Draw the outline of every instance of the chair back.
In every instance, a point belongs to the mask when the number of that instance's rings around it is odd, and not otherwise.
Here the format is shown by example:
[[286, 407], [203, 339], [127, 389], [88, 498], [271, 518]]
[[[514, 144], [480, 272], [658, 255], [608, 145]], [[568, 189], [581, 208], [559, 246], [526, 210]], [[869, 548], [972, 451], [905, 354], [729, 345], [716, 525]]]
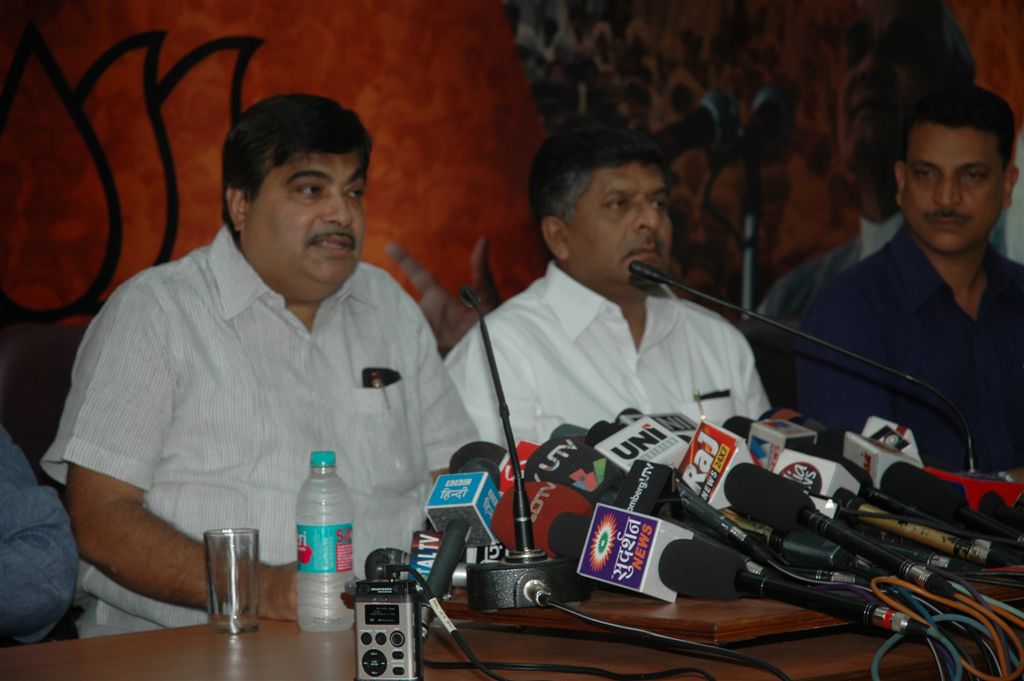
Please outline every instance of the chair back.
[[40, 482], [55, 485], [53, 481], [40, 470], [39, 461], [55, 439], [59, 421], [70, 386], [72, 368], [79, 344], [86, 328], [84, 324], [50, 324], [24, 323], [10, 326], [0, 331], [0, 422], [25, 454]]

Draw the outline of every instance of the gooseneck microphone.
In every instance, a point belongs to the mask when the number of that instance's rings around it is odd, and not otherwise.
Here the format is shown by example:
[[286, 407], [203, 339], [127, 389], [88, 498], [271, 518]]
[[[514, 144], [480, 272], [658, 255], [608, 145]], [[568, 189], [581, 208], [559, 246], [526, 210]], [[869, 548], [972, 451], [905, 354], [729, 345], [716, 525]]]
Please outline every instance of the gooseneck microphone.
[[466, 285], [460, 288], [460, 298], [464, 304], [474, 309], [478, 316], [480, 329], [514, 477], [513, 488], [506, 493], [512, 495], [512, 509], [515, 546], [500, 562], [467, 566], [467, 589], [469, 606], [477, 610], [492, 611], [502, 608], [534, 607], [540, 604], [539, 595], [544, 594], [564, 602], [579, 601], [589, 597], [589, 586], [576, 572], [574, 562], [563, 558], [552, 558], [534, 545], [530, 505], [512, 431], [507, 403], [504, 396], [490, 338], [477, 293], [471, 286]]
[[964, 414], [954, 402], [936, 387], [916, 376], [884, 364], [864, 355], [840, 346], [816, 335], [801, 330], [750, 309], [711, 295], [672, 279], [658, 269], [644, 262], [636, 260], [629, 263], [629, 271], [649, 281], [681, 290], [703, 299], [750, 317], [817, 345], [824, 347], [925, 389], [942, 400], [954, 413], [961, 423], [966, 442], [965, 468], [970, 471], [977, 471], [977, 463], [970, 426]]
[[503, 393], [490, 339], [477, 293], [472, 287], [465, 285], [460, 290], [460, 300], [477, 312], [484, 346], [498, 405], [499, 415], [503, 428], [509, 454], [512, 459], [514, 480], [513, 495], [513, 520], [516, 542], [515, 550], [509, 553], [509, 560], [515, 562], [530, 562], [547, 558], [544, 553], [533, 546], [532, 525], [529, 510], [529, 502], [526, 494], [524, 480], [521, 472], [510, 422], [508, 406]]

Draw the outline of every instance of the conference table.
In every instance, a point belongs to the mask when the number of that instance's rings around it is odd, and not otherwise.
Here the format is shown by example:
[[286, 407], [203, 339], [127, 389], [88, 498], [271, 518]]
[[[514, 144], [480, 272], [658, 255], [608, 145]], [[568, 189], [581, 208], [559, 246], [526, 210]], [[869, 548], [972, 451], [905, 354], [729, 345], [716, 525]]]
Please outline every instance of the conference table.
[[[158, 681], [354, 679], [356, 669], [354, 632], [302, 633], [295, 623], [263, 619], [259, 631], [232, 636], [199, 626], [79, 640], [52, 642], [0, 649], [0, 679], [26, 681], [53, 679]], [[868, 678], [872, 657], [887, 636], [809, 611], [768, 600], [744, 599], [732, 602], [679, 599], [674, 605], [628, 595], [598, 592], [582, 608], [623, 622], [644, 623], [653, 629], [695, 640], [706, 640], [775, 664], [795, 681], [847, 681]], [[775, 678], [766, 671], [710, 657], [676, 653], [648, 645], [629, 645], [626, 635], [585, 626], [557, 611], [534, 609], [503, 611], [493, 616], [469, 612], [457, 600], [446, 607], [461, 622], [459, 628], [478, 657], [486, 661], [552, 663], [606, 668], [621, 673], [649, 672], [680, 667], [700, 667], [721, 681], [756, 681]], [[908, 642], [897, 647], [882, 660], [882, 678], [909, 681], [937, 678], [929, 649], [922, 644]], [[423, 650], [426, 661], [465, 661], [455, 642], [436, 624]], [[477, 670], [425, 668], [424, 679], [462, 681], [487, 679]], [[501, 670], [498, 674], [514, 680], [601, 678], [593, 675]], [[672, 678], [701, 678], [693, 675]]]

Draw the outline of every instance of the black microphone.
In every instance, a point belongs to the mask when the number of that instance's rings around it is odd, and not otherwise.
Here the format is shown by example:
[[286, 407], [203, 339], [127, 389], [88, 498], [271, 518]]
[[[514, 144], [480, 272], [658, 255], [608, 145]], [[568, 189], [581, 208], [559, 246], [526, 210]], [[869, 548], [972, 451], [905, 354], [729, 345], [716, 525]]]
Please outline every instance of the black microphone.
[[950, 407], [961, 423], [966, 441], [966, 455], [965, 466], [970, 472], [978, 469], [970, 427], [964, 414], [954, 402], [937, 388], [920, 378], [908, 373], [881, 363], [864, 355], [842, 347], [825, 339], [801, 330], [750, 309], [703, 292], [674, 280], [656, 268], [640, 260], [633, 260], [628, 266], [631, 273], [655, 283], [662, 284], [678, 289], [763, 322], [780, 330], [868, 365], [913, 384], [924, 388], [939, 398]]
[[765, 144], [776, 144], [784, 141], [792, 129], [794, 122], [792, 103], [782, 88], [776, 85], [770, 85], [761, 89], [755, 96], [752, 103], [752, 111], [750, 121], [740, 132], [740, 146], [750, 146], [758, 148]]
[[1013, 527], [1019, 530], [1024, 530], [1024, 512], [1016, 508], [1010, 507], [1006, 504], [1004, 499], [997, 492], [987, 492], [981, 499], [978, 507], [981, 512]]
[[687, 114], [682, 121], [667, 126], [658, 136], [658, 141], [668, 157], [674, 157], [687, 150], [702, 147], [716, 147], [730, 144], [737, 139], [740, 121], [739, 107], [733, 95], [723, 90], [715, 88], [707, 91], [695, 109]]
[[659, 575], [664, 583], [678, 592], [691, 597], [727, 599], [742, 594], [755, 597], [768, 597], [910, 636], [923, 637], [927, 635], [928, 627], [886, 607], [839, 595], [789, 583], [764, 572], [757, 574], [748, 571], [745, 559], [736, 552], [723, 549], [709, 542], [676, 540], [667, 546], [659, 562]]
[[573, 488], [580, 492], [593, 504], [600, 502], [608, 503], [615, 498], [618, 489], [624, 478], [624, 473], [592, 447], [569, 438], [553, 438], [538, 447], [527, 461], [524, 474], [527, 479], [553, 482]]
[[922, 564], [901, 558], [863, 537], [839, 522], [815, 510], [813, 503], [799, 485], [752, 464], [740, 464], [731, 470], [725, 480], [726, 496], [735, 509], [763, 523], [787, 532], [805, 527], [867, 558], [881, 567], [892, 570], [899, 576], [935, 593], [953, 599], [955, 592], [949, 584]]
[[494, 563], [467, 565], [467, 593], [469, 606], [475, 610], [492, 611], [501, 608], [533, 607], [541, 604], [541, 595], [552, 596], [563, 602], [579, 601], [588, 597], [590, 588], [586, 581], [576, 574], [574, 562], [561, 558], [552, 558], [535, 547], [529, 501], [509, 417], [509, 409], [503, 392], [491, 342], [477, 292], [470, 286], [466, 285], [460, 288], [460, 300], [476, 311], [489, 369], [514, 475], [514, 486], [507, 493], [512, 495], [512, 508], [516, 545], [503, 559]]
[[970, 508], [966, 498], [951, 487], [949, 483], [909, 464], [899, 462], [893, 464], [886, 469], [881, 481], [882, 490], [906, 503], [919, 507], [932, 514], [949, 522], [955, 523], [959, 522], [980, 531], [1012, 539], [1019, 544], [1024, 542], [1024, 536], [1015, 529]]
[[498, 445], [484, 441], [477, 441], [468, 443], [459, 448], [451, 457], [448, 470], [453, 473], [466, 473], [480, 471], [487, 473], [496, 486], [500, 486], [501, 470], [501, 464], [506, 454], [505, 450]]

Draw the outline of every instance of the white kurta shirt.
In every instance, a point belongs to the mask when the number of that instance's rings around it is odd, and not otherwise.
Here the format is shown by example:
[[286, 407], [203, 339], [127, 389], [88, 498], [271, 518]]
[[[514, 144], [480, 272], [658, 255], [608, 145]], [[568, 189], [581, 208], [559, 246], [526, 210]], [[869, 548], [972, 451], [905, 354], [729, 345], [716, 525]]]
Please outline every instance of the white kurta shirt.
[[[755, 418], [768, 408], [768, 401], [755, 367], [752, 351], [742, 334], [721, 316], [695, 304], [683, 301], [660, 289], [646, 299], [646, 327], [638, 349], [619, 307], [568, 276], [552, 262], [544, 276], [486, 317], [515, 438], [544, 442], [559, 424], [573, 424], [587, 429], [599, 420], [610, 420], [628, 406], [646, 413], [681, 412], [696, 420], [702, 416], [719, 425], [734, 414]], [[479, 328], [468, 333], [446, 358], [446, 366], [483, 439], [505, 444]], [[695, 399], [695, 394], [718, 397]]]
[[[311, 450], [336, 450], [339, 472], [354, 500], [354, 562], [359, 575], [367, 552], [380, 547], [408, 548], [412, 531], [422, 526], [431, 470], [446, 468], [452, 452], [476, 436], [437, 353], [436, 342], [417, 305], [386, 272], [361, 263], [340, 290], [321, 304], [311, 332], [285, 307], [283, 298], [267, 286], [238, 251], [226, 227], [211, 244], [173, 262], [146, 270], [118, 288], [87, 330], [75, 363], [72, 385], [56, 440], [43, 460], [45, 470], [60, 481], [65, 480], [68, 461], [113, 477], [145, 490], [145, 508], [200, 542], [203, 530], [226, 527], [258, 527], [262, 561], [274, 565], [296, 560], [295, 507], [297, 491], [307, 475]], [[118, 629], [139, 629], [204, 622], [206, 613], [152, 600], [122, 588], [90, 565], [84, 563], [79, 585], [101, 600], [95, 610], [96, 625]], [[401, 379], [385, 388], [363, 388], [363, 368], [393, 369]]]

